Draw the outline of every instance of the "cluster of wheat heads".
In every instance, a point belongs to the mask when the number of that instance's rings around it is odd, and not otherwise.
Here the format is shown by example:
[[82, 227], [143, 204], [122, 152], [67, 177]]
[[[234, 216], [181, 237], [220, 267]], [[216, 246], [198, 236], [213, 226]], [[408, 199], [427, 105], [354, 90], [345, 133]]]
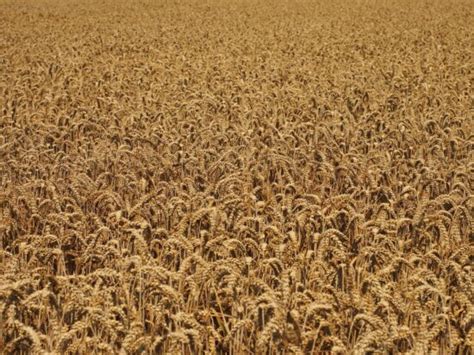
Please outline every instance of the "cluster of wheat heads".
[[471, 353], [473, 344], [473, 209], [474, 148], [472, 98], [472, 2], [442, 0], [422, 5], [406, 1], [327, 4], [321, 1], [152, 1], [148, 2], [44, 0], [23, 2], [0, 0], [0, 353], [128, 353], [288, 354], [347, 353]]

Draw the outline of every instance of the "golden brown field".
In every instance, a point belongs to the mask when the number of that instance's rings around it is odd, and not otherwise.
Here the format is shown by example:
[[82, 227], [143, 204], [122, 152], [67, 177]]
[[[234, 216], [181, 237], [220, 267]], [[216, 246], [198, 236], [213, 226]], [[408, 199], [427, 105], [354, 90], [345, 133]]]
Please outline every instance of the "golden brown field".
[[163, 354], [290, 354], [349, 353], [473, 354], [474, 337], [474, 189], [473, 1], [396, 1], [248, 0], [164, 0], [144, 1], [0, 0], [0, 354]]

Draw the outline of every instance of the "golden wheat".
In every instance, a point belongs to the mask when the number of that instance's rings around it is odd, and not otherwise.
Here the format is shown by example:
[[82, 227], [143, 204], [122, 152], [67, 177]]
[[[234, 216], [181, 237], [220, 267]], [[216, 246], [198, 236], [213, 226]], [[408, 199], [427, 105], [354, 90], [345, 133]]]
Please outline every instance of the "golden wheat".
[[474, 293], [472, 263], [474, 235], [474, 150], [472, 84], [473, 2], [444, 0], [429, 2], [397, 1], [242, 0], [118, 1], [0, 0], [0, 323], [0, 354], [54, 353], [185, 354], [453, 353], [471, 354], [474, 344]]

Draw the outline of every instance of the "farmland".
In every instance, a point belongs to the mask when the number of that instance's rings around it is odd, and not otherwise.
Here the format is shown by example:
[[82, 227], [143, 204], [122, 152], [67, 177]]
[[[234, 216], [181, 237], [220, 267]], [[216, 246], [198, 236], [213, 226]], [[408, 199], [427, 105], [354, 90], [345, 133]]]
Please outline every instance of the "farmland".
[[473, 283], [474, 197], [473, 1], [395, 1], [242, 0], [176, 1], [0, 0], [0, 353], [210, 354], [429, 353], [472, 354], [474, 331]]

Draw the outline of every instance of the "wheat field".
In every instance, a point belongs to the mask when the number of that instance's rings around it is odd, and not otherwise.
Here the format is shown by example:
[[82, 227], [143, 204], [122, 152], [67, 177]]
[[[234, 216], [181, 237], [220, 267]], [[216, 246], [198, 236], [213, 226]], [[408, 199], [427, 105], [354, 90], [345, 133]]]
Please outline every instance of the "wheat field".
[[0, 354], [473, 354], [474, 336], [474, 104], [473, 85], [474, 1], [423, 1], [219, 0], [114, 0], [0, 0]]

